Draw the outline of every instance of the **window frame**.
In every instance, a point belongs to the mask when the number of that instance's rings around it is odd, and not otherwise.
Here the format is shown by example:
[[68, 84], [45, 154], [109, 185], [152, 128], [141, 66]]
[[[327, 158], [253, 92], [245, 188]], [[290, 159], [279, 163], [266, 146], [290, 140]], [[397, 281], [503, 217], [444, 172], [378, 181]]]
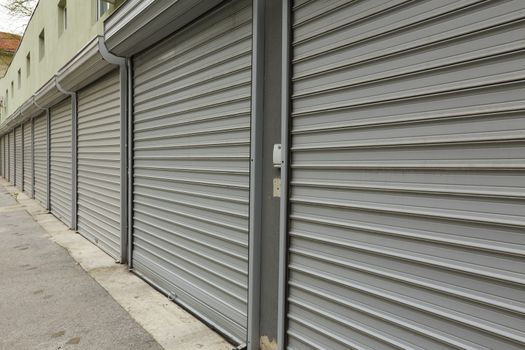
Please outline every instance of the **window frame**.
[[[110, 7], [110, 3], [106, 1], [102, 0], [95, 0], [96, 2], [96, 18], [97, 22], [99, 20], [109, 11]], [[102, 9], [104, 9], [104, 12], [101, 12]]]
[[42, 60], [45, 56], [45, 28], [42, 28], [42, 29], [39, 35], [39, 60]]
[[26, 77], [29, 77], [31, 72], [31, 52], [28, 52], [26, 56]]

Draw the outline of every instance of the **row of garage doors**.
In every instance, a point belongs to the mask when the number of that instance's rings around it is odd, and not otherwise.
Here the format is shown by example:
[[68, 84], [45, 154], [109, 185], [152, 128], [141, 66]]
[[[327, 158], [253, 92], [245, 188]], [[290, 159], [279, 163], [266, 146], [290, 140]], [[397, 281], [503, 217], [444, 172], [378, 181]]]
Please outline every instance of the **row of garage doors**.
[[[118, 73], [113, 72], [100, 81], [78, 93], [78, 142], [76, 146], [78, 154], [77, 174], [78, 210], [78, 231], [96, 242], [111, 255], [117, 259], [120, 255], [120, 228], [119, 209], [120, 179], [114, 169], [120, 169], [120, 138], [119, 133], [120, 113]], [[73, 211], [72, 200], [73, 186], [72, 175], [74, 171], [72, 160], [73, 144], [72, 104], [71, 99], [67, 98], [49, 109], [49, 115], [45, 112], [15, 128], [12, 132], [6, 134], [0, 139], [1, 167], [3, 176], [21, 190], [33, 197], [69, 227], [73, 227]]]
[[[289, 349], [519, 349], [525, 347], [525, 208], [524, 204], [525, 104], [525, 7], [521, 1], [296, 1], [291, 4], [290, 115], [288, 213], [286, 276], [285, 341]], [[245, 342], [247, 334], [251, 84], [252, 74], [252, 9], [249, 1], [231, 1], [133, 58], [133, 124], [131, 264], [138, 274], [239, 344]], [[79, 232], [118, 260], [121, 252], [120, 139], [119, 77], [116, 72], [78, 92], [78, 164], [72, 165], [71, 101], [67, 100], [50, 109], [50, 140], [47, 144], [47, 116], [40, 116], [1, 138], [2, 175], [46, 205], [48, 169], [50, 211], [70, 226], [76, 214]], [[77, 171], [78, 213], [72, 213], [72, 171]], [[47, 169], [48, 146], [51, 160]]]

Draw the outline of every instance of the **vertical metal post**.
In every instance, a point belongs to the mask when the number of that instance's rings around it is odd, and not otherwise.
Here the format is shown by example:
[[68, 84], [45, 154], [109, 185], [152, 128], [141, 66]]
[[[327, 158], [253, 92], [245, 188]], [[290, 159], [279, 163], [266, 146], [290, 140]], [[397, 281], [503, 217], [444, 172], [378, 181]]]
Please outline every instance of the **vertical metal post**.
[[289, 143], [290, 81], [290, 56], [291, 52], [290, 43], [290, 21], [291, 13], [289, 1], [282, 1], [282, 87], [281, 134], [282, 155], [281, 176], [280, 224], [279, 245], [279, 284], [278, 307], [278, 333], [277, 337], [278, 349], [284, 350], [286, 343], [287, 287], [288, 229], [288, 204], [289, 154]]
[[128, 202], [127, 197], [127, 173], [128, 169], [127, 160], [127, 132], [128, 128], [127, 124], [128, 120], [127, 116], [128, 104], [128, 71], [127, 62], [124, 60], [124, 64], [119, 66], [120, 80], [120, 102], [121, 106], [120, 125], [120, 184], [121, 202], [120, 209], [121, 231], [121, 263], [127, 263], [128, 257], [128, 221], [127, 217], [128, 213], [127, 206]]
[[48, 107], [46, 110], [46, 123], [47, 121], [46, 130], [46, 144], [47, 152], [46, 157], [47, 155], [46, 170], [47, 175], [46, 184], [46, 208], [49, 212], [51, 209], [51, 185], [50, 187], [51, 179], [51, 113]]
[[251, 125], [250, 170], [249, 249], [248, 294], [248, 329], [247, 350], [253, 350], [259, 349], [260, 338], [260, 293], [261, 271], [261, 238], [262, 204], [262, 141], [264, 103], [264, 32], [265, 0], [253, 0], [252, 37], [252, 75], [251, 98]]
[[72, 204], [71, 211], [72, 209], [71, 220], [71, 229], [75, 231], [77, 230], [77, 214], [78, 210], [77, 209], [78, 205], [77, 201], [78, 193], [78, 163], [77, 159], [78, 155], [78, 97], [77, 93], [71, 93], [72, 119], [72, 200]]
[[133, 267], [132, 260], [133, 236], [133, 63], [132, 59], [127, 59], [128, 79], [128, 100], [127, 121], [128, 119], [127, 130], [127, 207], [127, 235], [128, 239], [127, 243], [128, 253], [127, 251], [128, 267], [131, 271]]

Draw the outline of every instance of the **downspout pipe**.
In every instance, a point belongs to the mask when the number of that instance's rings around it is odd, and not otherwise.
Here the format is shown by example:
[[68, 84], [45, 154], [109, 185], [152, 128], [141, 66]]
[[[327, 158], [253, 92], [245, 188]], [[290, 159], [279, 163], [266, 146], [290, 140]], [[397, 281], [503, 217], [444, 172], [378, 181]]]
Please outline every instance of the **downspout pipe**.
[[250, 164], [249, 244], [248, 293], [248, 310], [247, 339], [244, 348], [248, 350], [258, 350], [260, 346], [260, 317], [261, 295], [261, 257], [263, 189], [263, 157], [262, 153], [263, 145], [264, 87], [265, 73], [264, 69], [265, 49], [265, 33], [264, 28], [266, 5], [266, 0], [253, 0], [252, 16], [253, 20], [252, 60], [252, 92], [251, 107]]
[[72, 159], [72, 189], [71, 226], [70, 228], [75, 231], [77, 230], [77, 199], [78, 195], [77, 176], [78, 170], [77, 159], [78, 149], [77, 145], [78, 123], [78, 100], [77, 93], [73, 91], [69, 91], [63, 88], [60, 84], [56, 78], [55, 81], [55, 85], [58, 90], [64, 94], [71, 96], [72, 122], [72, 147], [71, 151]]
[[120, 221], [121, 233], [120, 231], [121, 240], [120, 263], [127, 264], [131, 269], [130, 261], [131, 254], [130, 233], [128, 222], [130, 207], [128, 201], [129, 196], [128, 191], [130, 187], [129, 184], [131, 174], [129, 169], [130, 163], [128, 162], [129, 144], [128, 136], [132, 135], [128, 132], [130, 116], [130, 112], [129, 104], [131, 100], [130, 80], [131, 76], [131, 66], [126, 58], [117, 56], [108, 51], [104, 36], [98, 36], [98, 45], [99, 51], [103, 59], [107, 62], [114, 65], [119, 66], [120, 96], [120, 197]]

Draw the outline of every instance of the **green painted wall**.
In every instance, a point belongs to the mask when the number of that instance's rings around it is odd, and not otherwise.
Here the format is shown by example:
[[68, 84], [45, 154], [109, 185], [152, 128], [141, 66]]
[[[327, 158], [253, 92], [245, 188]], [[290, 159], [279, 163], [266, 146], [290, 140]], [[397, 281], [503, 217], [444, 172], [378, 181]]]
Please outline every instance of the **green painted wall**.
[[[110, 5], [110, 10], [97, 21], [96, 10], [96, 0], [67, 0], [67, 9], [68, 25], [66, 30], [62, 30], [63, 26], [60, 4], [64, 4], [65, 0], [40, 0], [26, 29], [20, 46], [4, 78], [0, 79], [0, 95], [4, 100], [4, 106], [1, 110], [1, 120], [3, 120], [17, 109], [43, 85], [82, 48], [97, 35], [103, 34], [103, 21], [114, 9], [115, 5]], [[45, 55], [40, 59], [40, 42], [39, 35], [44, 28], [45, 36]], [[30, 53], [30, 71], [28, 76], [27, 61], [26, 56]], [[18, 83], [20, 69], [20, 88]], [[6, 90], [8, 90], [7, 103], [6, 102]], [[10, 89], [13, 82], [14, 92]]]

